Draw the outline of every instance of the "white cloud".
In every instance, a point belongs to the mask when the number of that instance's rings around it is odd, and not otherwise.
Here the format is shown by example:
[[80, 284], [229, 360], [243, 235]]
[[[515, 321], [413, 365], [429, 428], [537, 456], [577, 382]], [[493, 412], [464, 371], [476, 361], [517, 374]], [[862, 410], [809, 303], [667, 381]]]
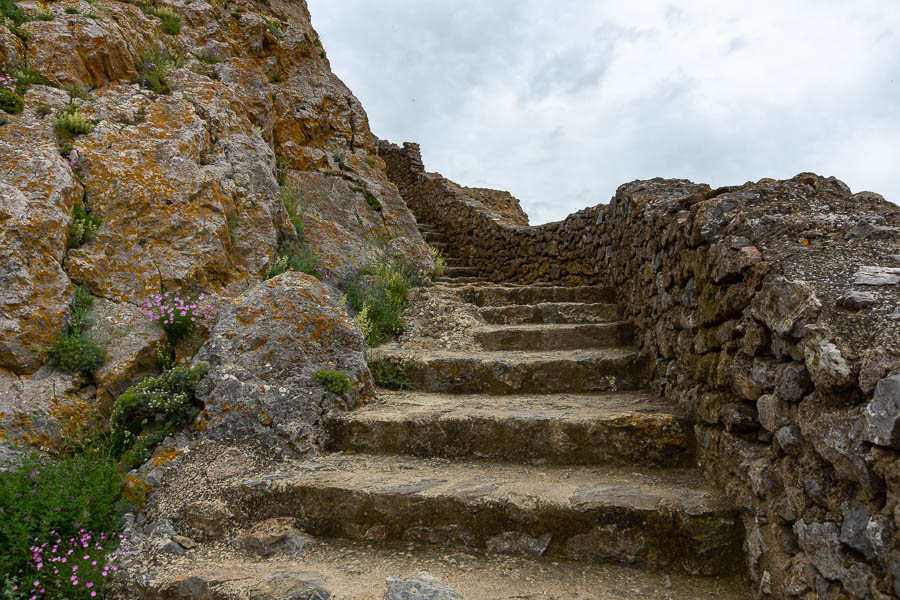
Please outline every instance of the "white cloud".
[[491, 0], [417, 1], [308, 0], [314, 24], [325, 44], [333, 69], [364, 103], [374, 134], [395, 142], [414, 141], [421, 143], [426, 167], [465, 185], [504, 188], [518, 197], [534, 223], [556, 220], [585, 206], [607, 201], [618, 185], [636, 178], [683, 177], [717, 186], [811, 171], [842, 178], [855, 191], [868, 189], [900, 202], [900, 110], [900, 4], [881, 0], [758, 2], [752, 4], [694, 0], [686, 7], [656, 0]]

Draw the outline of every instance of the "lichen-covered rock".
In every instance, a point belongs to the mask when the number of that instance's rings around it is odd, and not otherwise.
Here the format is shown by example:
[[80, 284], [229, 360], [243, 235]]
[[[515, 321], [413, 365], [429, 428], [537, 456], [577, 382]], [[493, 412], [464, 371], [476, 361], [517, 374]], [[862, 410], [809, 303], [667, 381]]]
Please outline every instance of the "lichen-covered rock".
[[137, 6], [120, 3], [104, 3], [104, 10], [94, 9], [87, 3], [82, 4], [84, 12], [93, 15], [65, 14], [61, 5], [53, 6], [56, 18], [46, 21], [35, 21], [28, 24], [30, 35], [26, 56], [29, 64], [38, 67], [39, 71], [53, 83], [87, 87], [95, 87], [136, 79], [135, 57], [143, 46], [149, 44], [155, 31], [159, 31], [159, 20], [143, 14]]
[[[301, 452], [314, 448], [322, 442], [322, 433], [316, 426], [324, 412], [337, 408], [347, 408], [363, 404], [374, 396], [374, 386], [364, 358], [365, 343], [360, 331], [339, 305], [337, 294], [309, 275], [288, 272], [253, 288], [224, 307], [210, 339], [203, 347], [195, 360], [209, 363], [210, 369], [201, 398], [205, 404], [203, 425], [209, 437], [259, 440], [270, 446]], [[320, 369], [340, 370], [348, 375], [353, 390], [341, 395], [328, 392], [322, 384], [312, 380], [313, 373]]]
[[900, 374], [880, 380], [876, 386], [874, 396], [865, 408], [865, 424], [864, 435], [866, 440], [879, 445], [900, 449]]
[[18, 66], [24, 62], [25, 53], [24, 46], [21, 39], [4, 26], [0, 26], [0, 64], [12, 66]]
[[[34, 373], [44, 361], [42, 352], [53, 343], [63, 326], [67, 303], [73, 288], [63, 268], [72, 208], [83, 195], [82, 187], [75, 179], [65, 161], [52, 146], [47, 145], [29, 116], [19, 116], [18, 122], [0, 128], [0, 314], [0, 367], [22, 374]], [[19, 134], [18, 140], [6, 137], [6, 131]], [[22, 152], [23, 144], [28, 144], [29, 152]]]

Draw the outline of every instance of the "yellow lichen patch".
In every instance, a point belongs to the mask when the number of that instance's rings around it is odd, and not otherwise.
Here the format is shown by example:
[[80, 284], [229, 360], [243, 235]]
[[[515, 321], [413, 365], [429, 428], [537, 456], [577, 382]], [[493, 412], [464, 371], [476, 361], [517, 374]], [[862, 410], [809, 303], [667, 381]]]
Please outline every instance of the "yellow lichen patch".
[[45, 412], [38, 414], [17, 413], [10, 415], [0, 415], [0, 438], [26, 444], [54, 456], [65, 456], [79, 450], [103, 430], [109, 411], [108, 403], [98, 404], [89, 402], [79, 398], [56, 396], [51, 398], [49, 407]]
[[136, 505], [143, 504], [152, 488], [148, 483], [141, 478], [136, 476], [126, 476], [123, 492], [123, 497], [128, 501]]
[[151, 460], [151, 464], [153, 468], [158, 468], [165, 467], [170, 462], [174, 460], [182, 454], [174, 447], [161, 448], [156, 452]]

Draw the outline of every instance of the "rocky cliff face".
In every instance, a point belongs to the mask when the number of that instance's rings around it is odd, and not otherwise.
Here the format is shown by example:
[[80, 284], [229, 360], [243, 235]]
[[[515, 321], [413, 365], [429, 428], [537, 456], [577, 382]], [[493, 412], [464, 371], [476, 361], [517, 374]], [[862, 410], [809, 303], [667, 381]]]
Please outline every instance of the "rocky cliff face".
[[[346, 86], [333, 74], [304, 2], [258, 2], [238, 6], [201, 2], [128, 3], [111, 0], [63, 0], [50, 3], [18, 2], [18, 8], [35, 19], [17, 24], [7, 18], [0, 27], [0, 72], [17, 78], [25, 109], [4, 115], [0, 138], [0, 412], [45, 407], [52, 397], [109, 399], [151, 366], [159, 336], [134, 308], [148, 294], [163, 290], [212, 293], [218, 305], [256, 285], [282, 246], [298, 239], [289, 211], [293, 213], [326, 271], [357, 265], [387, 253], [430, 269], [431, 259], [410, 212], [387, 177], [363, 108]], [[74, 284], [86, 286], [99, 300], [102, 321], [111, 359], [96, 380], [55, 376], [43, 368], [44, 352], [61, 331]], [[73, 248], [70, 230], [76, 205], [101, 223], [90, 241]], [[58, 127], [65, 114], [80, 116], [87, 124], [82, 131]], [[291, 193], [290, 211], [282, 199]]]

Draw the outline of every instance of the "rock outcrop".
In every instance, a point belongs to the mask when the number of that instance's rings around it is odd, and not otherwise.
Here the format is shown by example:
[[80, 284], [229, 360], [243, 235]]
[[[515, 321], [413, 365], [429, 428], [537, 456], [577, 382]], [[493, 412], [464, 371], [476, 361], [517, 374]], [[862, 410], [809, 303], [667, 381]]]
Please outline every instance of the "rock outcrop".
[[[212, 3], [162, 2], [152, 6], [107, 0], [65, 0], [45, 5], [27, 0], [17, 4], [28, 15], [47, 9], [47, 17], [18, 25], [0, 24], [0, 72], [34, 81], [23, 93], [24, 110], [5, 115], [0, 130], [0, 313], [0, 389], [47, 390], [39, 373], [47, 349], [62, 331], [74, 285], [86, 286], [98, 300], [91, 318], [104, 324], [97, 332], [107, 343], [109, 363], [91, 377], [78, 377], [68, 393], [57, 386], [26, 406], [10, 400], [0, 411], [43, 410], [53, 399], [108, 406], [117, 394], [151, 370], [162, 331], [129, 316], [148, 294], [161, 291], [208, 294], [221, 306], [256, 285], [282, 247], [303, 237], [321, 262], [322, 274], [390, 255], [429, 270], [434, 266], [413, 218], [386, 174], [363, 108], [345, 85], [333, 74], [304, 2], [261, 2], [234, 9]], [[69, 243], [75, 205], [84, 207], [101, 225], [84, 244]], [[64, 114], [80, 116], [84, 128], [71, 134], [56, 125]], [[175, 28], [155, 14], [171, 15]]]

